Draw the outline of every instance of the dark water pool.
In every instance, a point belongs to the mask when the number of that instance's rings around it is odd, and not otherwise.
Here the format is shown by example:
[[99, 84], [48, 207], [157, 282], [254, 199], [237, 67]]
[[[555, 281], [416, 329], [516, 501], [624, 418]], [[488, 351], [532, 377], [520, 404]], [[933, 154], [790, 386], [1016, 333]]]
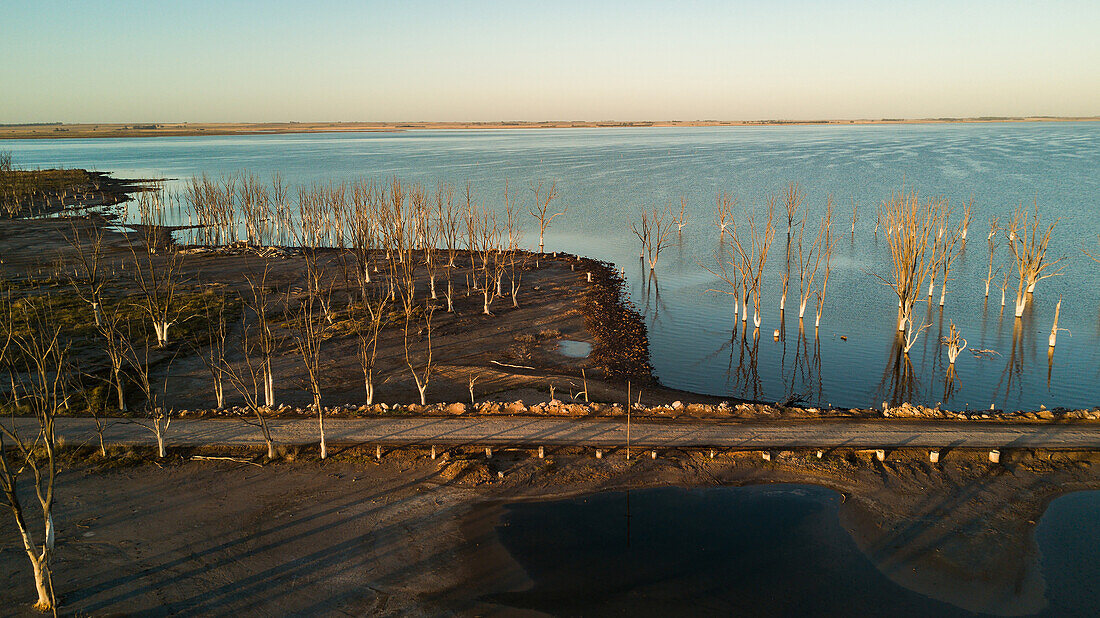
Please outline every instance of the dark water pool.
[[[695, 489], [666, 488], [604, 493], [558, 501], [509, 504], [497, 530], [502, 543], [527, 572], [534, 585], [528, 590], [494, 595], [486, 601], [559, 615], [777, 615], [953, 616], [974, 614], [959, 607], [906, 588], [883, 575], [857, 545], [838, 519], [842, 496], [831, 490], [807, 484]], [[1100, 534], [1092, 523], [1100, 520], [1100, 492], [1080, 492], [1053, 501], [1037, 531], [1049, 604], [1042, 615], [1094, 615], [1100, 605], [1098, 553]]]

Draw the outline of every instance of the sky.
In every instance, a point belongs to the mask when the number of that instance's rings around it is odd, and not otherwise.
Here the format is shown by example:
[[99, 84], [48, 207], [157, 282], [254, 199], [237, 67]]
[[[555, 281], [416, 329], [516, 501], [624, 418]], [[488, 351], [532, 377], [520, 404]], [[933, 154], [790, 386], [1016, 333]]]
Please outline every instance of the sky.
[[757, 2], [539, 1], [248, 2], [231, 0], [181, 2], [0, 0], [0, 123], [58, 122], [465, 121], [526, 120], [725, 120], [907, 118], [1039, 115], [1100, 116], [1100, 1], [888, 2], [762, 0]]

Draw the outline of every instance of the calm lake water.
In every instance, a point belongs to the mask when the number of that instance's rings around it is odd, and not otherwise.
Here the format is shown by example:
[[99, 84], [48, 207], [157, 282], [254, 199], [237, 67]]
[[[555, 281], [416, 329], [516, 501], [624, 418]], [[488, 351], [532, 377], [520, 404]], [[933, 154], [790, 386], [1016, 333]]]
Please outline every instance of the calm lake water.
[[[667, 488], [597, 494], [566, 500], [510, 504], [497, 529], [502, 543], [526, 571], [533, 584], [529, 590], [493, 595], [487, 601], [560, 615], [811, 615], [972, 616], [968, 610], [908, 589], [883, 575], [839, 523], [840, 494], [821, 487], [796, 484], [694, 489]], [[1040, 616], [1092, 616], [1100, 601], [1095, 553], [1100, 547], [1100, 536], [1093, 527], [1080, 524], [1100, 518], [1100, 490], [1066, 495], [1052, 502], [1036, 530], [1047, 603]]]
[[[505, 179], [524, 194], [529, 182], [557, 182], [565, 215], [553, 220], [546, 247], [604, 259], [626, 269], [631, 299], [650, 325], [652, 362], [663, 384], [701, 393], [775, 401], [794, 394], [817, 405], [866, 406], [905, 401], [965, 408], [1091, 407], [1100, 401], [1100, 267], [1081, 252], [1100, 248], [1100, 123], [1005, 124], [440, 131], [340, 134], [19, 141], [2, 142], [22, 166], [66, 166], [102, 169], [123, 177], [185, 177], [247, 170], [265, 178], [279, 171], [290, 183], [398, 176], [433, 186], [437, 181], [474, 182], [478, 197], [486, 206], [500, 209]], [[838, 236], [822, 325], [815, 334], [811, 319], [801, 332], [789, 297], [787, 321], [781, 323], [778, 303], [785, 237], [785, 220], [777, 233], [764, 279], [764, 316], [759, 339], [736, 332], [730, 298], [707, 290], [720, 286], [702, 265], [712, 265], [720, 242], [714, 214], [716, 192], [728, 190], [741, 200], [735, 216], [763, 202], [790, 181], [800, 182], [815, 217], [823, 212], [826, 195], [834, 196]], [[883, 234], [874, 235], [876, 206], [904, 183], [926, 195], [948, 197], [961, 215], [962, 204], [975, 198], [970, 240], [954, 268], [945, 310], [918, 306], [916, 314], [932, 324], [911, 352], [911, 369], [902, 372], [894, 355], [896, 297], [870, 273], [886, 273], [888, 257]], [[1045, 219], [1060, 218], [1048, 255], [1065, 258], [1065, 275], [1042, 281], [1022, 320], [1001, 313], [999, 289], [984, 302], [989, 216], [1009, 217], [1016, 205], [1035, 203]], [[628, 226], [641, 208], [679, 204], [680, 195], [688, 199], [687, 226], [658, 264], [656, 290], [638, 259], [639, 247]], [[953, 321], [972, 348], [993, 350], [987, 359], [962, 354], [952, 384], [945, 382], [946, 352], [939, 339]], [[1058, 346], [1048, 358], [1047, 340], [1057, 299], [1063, 298]], [[1007, 247], [998, 246], [997, 268], [1009, 268]], [[528, 246], [538, 244], [533, 218], [528, 219]], [[855, 234], [850, 234], [852, 205], [858, 209]], [[782, 328], [781, 341], [773, 341], [773, 330]]]

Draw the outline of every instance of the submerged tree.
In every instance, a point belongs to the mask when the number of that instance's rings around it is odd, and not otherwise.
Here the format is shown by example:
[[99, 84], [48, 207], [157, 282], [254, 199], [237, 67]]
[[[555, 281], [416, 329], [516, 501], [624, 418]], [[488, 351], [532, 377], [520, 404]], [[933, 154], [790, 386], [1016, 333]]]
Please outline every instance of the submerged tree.
[[555, 217], [563, 215], [566, 211], [551, 212], [550, 209], [551, 202], [558, 197], [556, 183], [551, 183], [549, 187], [544, 187], [543, 182], [531, 185], [531, 190], [534, 195], [533, 207], [530, 212], [537, 219], [539, 227], [539, 252], [544, 253], [544, 238], [545, 232], [549, 225]]
[[791, 275], [792, 243], [795, 220], [801, 207], [804, 196], [797, 183], [791, 182], [784, 191], [782, 195], [784, 210], [787, 222], [785, 250], [785, 266], [782, 276], [782, 283], [780, 299], [780, 311], [784, 312]]
[[761, 324], [761, 300], [763, 275], [775, 229], [774, 225], [775, 197], [768, 199], [767, 215], [763, 222], [759, 220], [757, 211], [752, 212], [747, 219], [748, 233], [747, 238], [734, 227], [731, 236], [738, 255], [743, 285], [747, 293], [751, 293], [754, 308], [753, 317], [754, 327], [759, 328]]
[[1010, 223], [1007, 233], [1008, 245], [1017, 267], [1018, 282], [1015, 309], [1015, 317], [1021, 317], [1028, 301], [1029, 295], [1033, 293], [1038, 281], [1061, 274], [1063, 268], [1056, 267], [1065, 258], [1059, 258], [1053, 261], [1046, 261], [1046, 254], [1052, 232], [1057, 224], [1058, 220], [1045, 226], [1041, 223], [1037, 204], [1030, 216], [1027, 208], [1017, 208]]
[[880, 209], [886, 227], [891, 258], [891, 272], [886, 276], [874, 275], [893, 289], [898, 299], [897, 331], [905, 336], [907, 352], [923, 328], [914, 326], [912, 318], [914, 306], [918, 301], [925, 281], [938, 265], [938, 255], [934, 248], [936, 232], [946, 217], [948, 203], [941, 199], [920, 200], [917, 193], [902, 189], [881, 205]]
[[669, 236], [672, 230], [673, 221], [670, 209], [659, 210], [655, 208], [650, 212], [643, 209], [640, 221], [631, 223], [631, 230], [641, 243], [644, 255], [648, 263], [650, 272], [654, 272], [661, 252], [667, 247]]

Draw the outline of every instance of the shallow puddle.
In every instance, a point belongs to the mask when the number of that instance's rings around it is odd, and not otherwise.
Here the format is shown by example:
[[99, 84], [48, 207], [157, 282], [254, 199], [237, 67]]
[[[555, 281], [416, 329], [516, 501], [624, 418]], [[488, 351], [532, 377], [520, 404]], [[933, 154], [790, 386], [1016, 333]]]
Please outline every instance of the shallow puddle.
[[592, 345], [588, 342], [569, 340], [562, 340], [558, 342], [558, 351], [564, 356], [572, 358], [585, 358], [592, 352]]

